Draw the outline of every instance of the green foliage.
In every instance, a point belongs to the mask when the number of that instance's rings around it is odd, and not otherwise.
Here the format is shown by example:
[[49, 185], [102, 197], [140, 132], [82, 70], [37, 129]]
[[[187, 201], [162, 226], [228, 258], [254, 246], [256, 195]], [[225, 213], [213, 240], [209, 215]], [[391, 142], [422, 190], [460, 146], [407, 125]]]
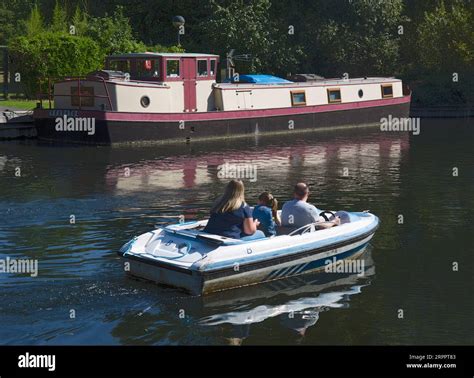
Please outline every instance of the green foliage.
[[83, 11], [79, 5], [77, 5], [73, 16], [71, 22], [72, 20], [72, 26], [74, 27], [75, 35], [79, 35], [81, 36], [86, 34], [89, 26], [88, 15], [85, 11]]
[[85, 34], [98, 43], [102, 50], [104, 55], [108, 55], [117, 53], [146, 52], [146, 45], [134, 39], [132, 28], [127, 17], [124, 16], [122, 7], [117, 7], [112, 16], [100, 17], [90, 17], [88, 28]]
[[455, 104], [474, 103], [474, 13], [461, 1], [452, 1], [448, 6], [443, 0], [434, 9], [424, 12], [422, 21], [417, 29], [416, 38], [416, 49], [413, 53], [415, 63], [407, 73], [407, 78], [413, 80], [414, 99], [418, 103], [426, 105], [435, 105], [441, 102], [445, 104]]
[[0, 0], [0, 44], [8, 44], [8, 40], [12, 37], [21, 33], [24, 33], [26, 28], [25, 23], [35, 5], [35, 0]]
[[26, 33], [28, 36], [32, 36], [36, 35], [40, 33], [44, 30], [43, 25], [43, 20], [42, 16], [38, 7], [38, 5], [35, 5], [32, 9], [29, 17], [26, 21], [25, 23]]
[[12, 20], [14, 19], [14, 13], [10, 10], [8, 8], [4, 7], [4, 3], [0, 3], [0, 44], [5, 44], [9, 36], [13, 34], [14, 27], [13, 26]]
[[61, 6], [61, 5], [58, 0], [56, 0], [55, 7], [54, 6], [50, 30], [53, 32], [67, 32], [68, 30], [67, 19], [67, 13], [65, 8]]
[[275, 21], [270, 17], [271, 4], [270, 0], [228, 1], [226, 5], [221, 5], [216, 1], [210, 0], [210, 11], [211, 17], [203, 22], [202, 29], [213, 49], [222, 55], [234, 48], [239, 54], [247, 53], [252, 55], [252, 61], [247, 68], [252, 72], [265, 70], [270, 73], [285, 72], [289, 65], [296, 64], [298, 56], [302, 54], [300, 46], [293, 46], [289, 40], [287, 30], [283, 27], [278, 27]]
[[[347, 71], [350, 77], [372, 75], [400, 75], [414, 90], [415, 99], [425, 104], [474, 102], [473, 68], [474, 64], [474, 0], [428, 0], [415, 2], [410, 0], [317, 0], [305, 1], [283, 0], [200, 0], [197, 4], [196, 0], [136, 0], [132, 2], [121, 0], [97, 1], [75, 0], [0, 0], [0, 43], [7, 43], [19, 35], [26, 35], [29, 39], [49, 31], [68, 33], [70, 24], [75, 26], [75, 37], [89, 37], [98, 45], [101, 58], [108, 54], [146, 51], [173, 52], [184, 51], [219, 53], [225, 65], [225, 53], [234, 48], [237, 54], [250, 53], [254, 58], [251, 64], [236, 62], [238, 73], [265, 72], [284, 76], [290, 72], [318, 73], [328, 77], [340, 76]], [[177, 41], [177, 32], [170, 20], [177, 14], [186, 17], [185, 34], [181, 36], [182, 48], [173, 46]], [[452, 72], [459, 73], [459, 82], [452, 82]], [[294, 27], [294, 34], [287, 33], [290, 25]], [[403, 34], [398, 34], [399, 26], [403, 26]], [[68, 18], [65, 3], [70, 11]]]
[[64, 33], [43, 32], [34, 36], [23, 36], [17, 37], [10, 41], [9, 48], [12, 61], [16, 72], [20, 72], [22, 82], [25, 86], [28, 97], [32, 98], [38, 89], [38, 80], [42, 78], [52, 77], [73, 76], [84, 75], [101, 67], [102, 63], [102, 56], [98, 44], [90, 38], [74, 36]]
[[[357, 1], [334, 4], [342, 14], [335, 18], [324, 21], [317, 29], [315, 50], [318, 54], [323, 73], [339, 76], [346, 72], [352, 77], [370, 75], [392, 75], [397, 71], [399, 51], [399, 37], [397, 33], [397, 27], [408, 19], [403, 15], [403, 0], [386, 1], [382, 0], [359, 0]], [[338, 15], [338, 11], [332, 14]]]
[[474, 15], [469, 12], [467, 8], [462, 2], [458, 2], [452, 5], [450, 9], [447, 9], [443, 1], [436, 9], [430, 12], [424, 13], [424, 19], [418, 30], [418, 37], [417, 41], [419, 56], [419, 61], [424, 69], [434, 72], [456, 72], [474, 67]]
[[185, 51], [183, 47], [181, 46], [165, 46], [158, 44], [155, 45], [146, 47], [146, 51], [150, 52], [163, 53], [181, 53]]
[[444, 105], [453, 105], [474, 104], [474, 98], [472, 89], [474, 85], [474, 81], [472, 75], [470, 76], [461, 75], [458, 82], [452, 82], [452, 76], [448, 75], [443, 76], [435, 75], [426, 76], [421, 80], [414, 81], [412, 85], [413, 92], [413, 101], [416, 105], [427, 106], [435, 106], [441, 103]]

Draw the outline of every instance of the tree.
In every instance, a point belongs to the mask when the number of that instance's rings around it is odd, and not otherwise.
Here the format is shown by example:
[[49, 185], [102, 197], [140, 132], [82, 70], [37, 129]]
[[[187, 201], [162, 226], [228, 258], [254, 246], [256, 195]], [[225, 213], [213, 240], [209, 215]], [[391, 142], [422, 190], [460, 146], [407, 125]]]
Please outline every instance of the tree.
[[292, 45], [288, 39], [287, 26], [278, 25], [270, 16], [271, 0], [226, 1], [224, 5], [213, 0], [210, 3], [210, 17], [202, 22], [202, 28], [208, 44], [213, 47], [211, 49], [222, 55], [234, 48], [239, 53], [249, 53], [253, 58], [247, 69], [254, 72], [264, 70], [271, 73], [286, 73], [289, 67], [297, 63], [297, 57], [302, 54], [300, 47]]
[[9, 36], [13, 34], [14, 26], [12, 21], [14, 17], [14, 13], [6, 7], [5, 6], [4, 2], [0, 2], [0, 44], [4, 44]]
[[139, 42], [134, 38], [132, 29], [129, 22], [128, 18], [123, 15], [123, 8], [117, 7], [112, 16], [98, 17], [91, 17], [89, 21], [89, 25], [85, 34], [97, 42], [101, 48], [104, 55], [108, 55], [116, 53], [145, 52], [146, 48], [145, 44]]
[[423, 68], [435, 72], [454, 72], [474, 67], [474, 15], [470, 13], [465, 5], [461, 2], [456, 2], [448, 10], [443, 0], [432, 12], [425, 12], [423, 22], [419, 25], [417, 43], [419, 56], [418, 60]]
[[451, 103], [452, 104], [474, 103], [474, 77], [473, 73], [474, 61], [474, 14], [462, 1], [454, 1], [448, 8], [442, 0], [435, 9], [425, 12], [423, 20], [419, 26], [416, 41], [418, 48], [415, 58], [418, 63], [412, 73], [412, 77], [417, 80], [415, 90], [416, 100], [424, 104], [434, 105]]
[[21, 75], [22, 82], [25, 86], [27, 96], [31, 98], [37, 93], [39, 80], [49, 77], [77, 76], [84, 75], [101, 67], [103, 63], [102, 55], [97, 43], [91, 39], [87, 37], [72, 36], [65, 33], [43, 32], [33, 36], [20, 36], [12, 39], [9, 44], [9, 50], [11, 59], [13, 64]]
[[51, 23], [50, 30], [54, 32], [68, 32], [67, 15], [66, 9], [62, 7], [58, 0], [56, 0], [55, 6], [53, 10], [53, 14]]
[[74, 28], [75, 35], [85, 35], [87, 32], [89, 26], [88, 21], [88, 16], [87, 12], [83, 11], [79, 5], [77, 5], [74, 14], [72, 18], [72, 25]]
[[346, 72], [351, 76], [382, 75], [392, 75], [398, 71], [399, 43], [398, 27], [408, 20], [403, 14], [403, 0], [386, 1], [382, 0], [359, 0], [341, 3], [337, 2], [333, 3], [333, 9], [329, 9], [330, 15], [316, 30], [314, 51], [318, 53], [314, 59], [319, 59], [323, 73], [339, 76]]
[[28, 36], [33, 36], [42, 32], [44, 28], [43, 25], [43, 19], [39, 8], [37, 4], [32, 8], [29, 18], [28, 18], [25, 23], [26, 33]]

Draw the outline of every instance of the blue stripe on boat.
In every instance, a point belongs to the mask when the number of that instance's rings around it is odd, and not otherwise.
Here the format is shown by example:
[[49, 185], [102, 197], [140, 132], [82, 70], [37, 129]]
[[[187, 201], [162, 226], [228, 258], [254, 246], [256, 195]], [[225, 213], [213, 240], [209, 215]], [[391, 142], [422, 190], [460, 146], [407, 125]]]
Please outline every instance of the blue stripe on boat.
[[[287, 273], [290, 275], [294, 273], [296, 273], [294, 272], [302, 266], [299, 265], [297, 265]], [[305, 264], [300, 264], [303, 265]]]
[[295, 273], [296, 274], [300, 273], [306, 266], [308, 263], [304, 263], [306, 264], [303, 264], [299, 267]]

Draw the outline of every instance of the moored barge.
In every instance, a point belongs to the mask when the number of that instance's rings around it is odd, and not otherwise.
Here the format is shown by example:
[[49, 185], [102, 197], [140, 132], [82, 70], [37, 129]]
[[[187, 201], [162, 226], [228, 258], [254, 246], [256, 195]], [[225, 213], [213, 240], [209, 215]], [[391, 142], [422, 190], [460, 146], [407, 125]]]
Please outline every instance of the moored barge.
[[304, 131], [328, 127], [379, 124], [382, 117], [408, 117], [411, 95], [400, 79], [377, 77], [342, 79], [326, 79], [311, 75], [295, 75], [293, 81], [283, 79], [268, 75], [241, 75], [238, 79], [220, 83], [216, 82], [219, 55], [191, 53], [141, 53], [116, 55], [107, 58], [105, 70], [95, 72], [81, 78], [68, 78], [55, 82], [49, 97], [54, 100], [54, 108], [46, 109], [42, 105], [33, 111], [39, 139], [51, 141], [107, 145], [117, 143], [142, 142], [173, 142], [271, 133]]

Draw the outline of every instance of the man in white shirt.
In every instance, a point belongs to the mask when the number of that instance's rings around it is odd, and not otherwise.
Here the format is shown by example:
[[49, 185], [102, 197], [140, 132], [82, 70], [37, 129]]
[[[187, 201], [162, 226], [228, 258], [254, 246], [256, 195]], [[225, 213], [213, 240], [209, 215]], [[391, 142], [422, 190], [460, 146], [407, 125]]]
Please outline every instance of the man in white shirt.
[[[309, 195], [309, 187], [304, 183], [299, 183], [295, 185], [294, 192], [294, 199], [285, 203], [282, 208], [281, 219], [283, 226], [288, 227], [299, 228], [311, 223], [317, 222], [319, 219], [320, 210], [313, 205], [307, 202]], [[331, 227], [340, 223], [337, 217], [336, 220], [332, 222], [327, 222], [327, 227]]]

